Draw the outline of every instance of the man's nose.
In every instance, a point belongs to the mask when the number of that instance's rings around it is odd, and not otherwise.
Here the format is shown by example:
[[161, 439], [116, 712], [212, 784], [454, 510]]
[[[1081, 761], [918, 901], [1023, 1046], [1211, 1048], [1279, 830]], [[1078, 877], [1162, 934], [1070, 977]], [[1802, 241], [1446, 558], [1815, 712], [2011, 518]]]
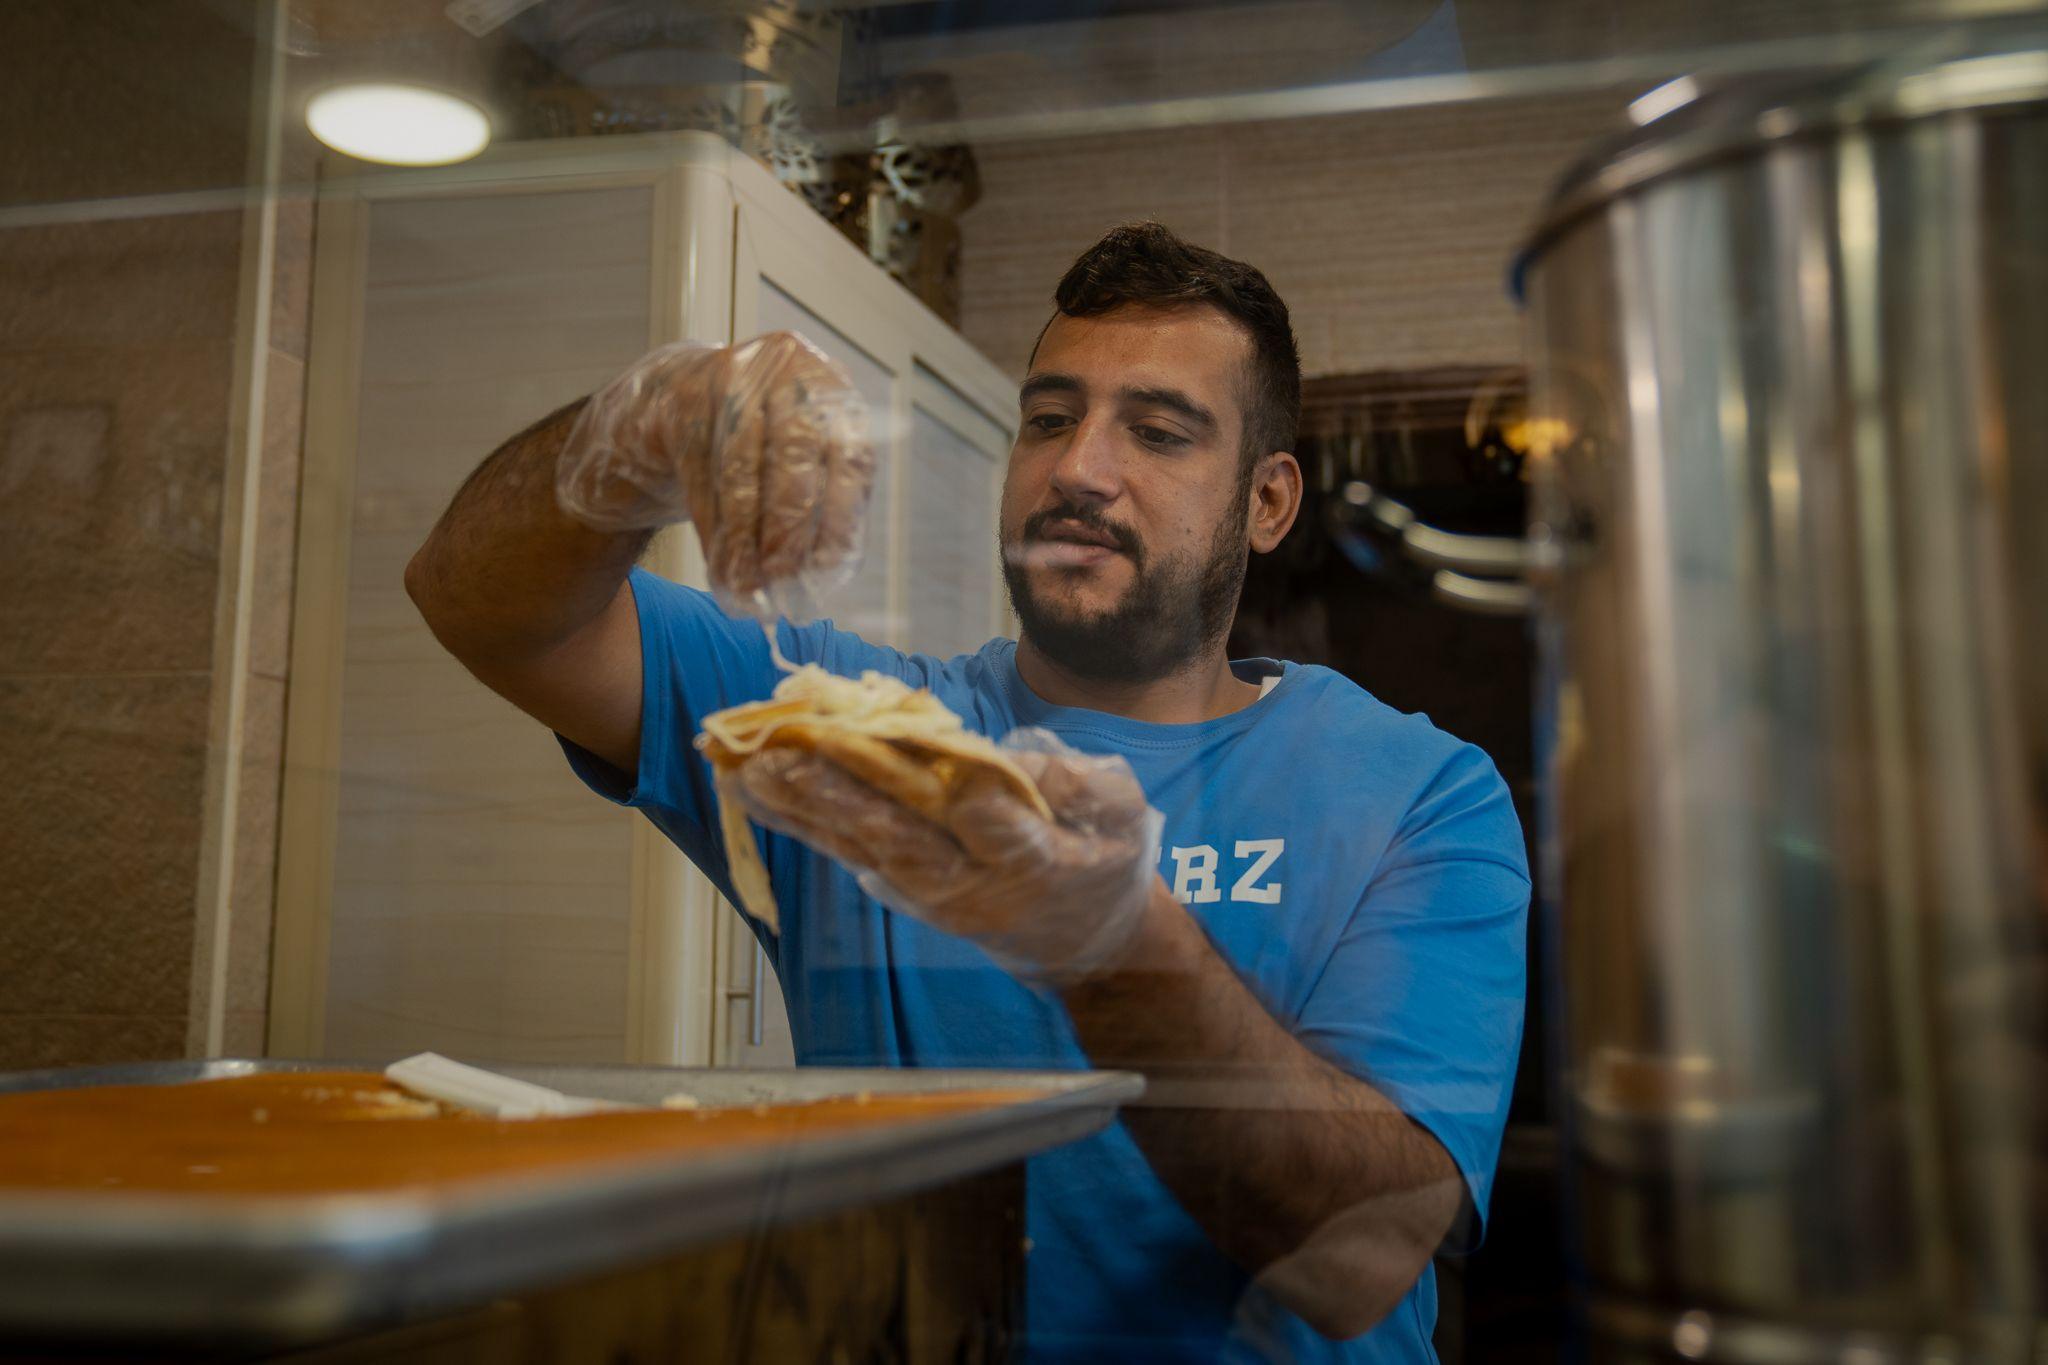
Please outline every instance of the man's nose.
[[1076, 504], [1106, 504], [1114, 501], [1121, 490], [1120, 472], [1114, 442], [1113, 424], [1105, 420], [1085, 419], [1077, 425], [1053, 467], [1051, 481], [1053, 489]]

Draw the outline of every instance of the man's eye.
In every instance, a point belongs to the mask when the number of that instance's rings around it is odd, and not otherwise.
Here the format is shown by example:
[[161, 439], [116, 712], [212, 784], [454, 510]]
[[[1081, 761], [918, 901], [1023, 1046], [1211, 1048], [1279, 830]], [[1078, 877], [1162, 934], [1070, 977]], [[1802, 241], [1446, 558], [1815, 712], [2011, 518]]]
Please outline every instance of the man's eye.
[[1132, 429], [1144, 443], [1162, 449], [1175, 449], [1185, 446], [1189, 443], [1187, 438], [1154, 426], [1138, 425]]
[[1028, 418], [1025, 423], [1026, 427], [1038, 434], [1050, 434], [1065, 427], [1072, 422], [1065, 414], [1053, 414], [1040, 414]]

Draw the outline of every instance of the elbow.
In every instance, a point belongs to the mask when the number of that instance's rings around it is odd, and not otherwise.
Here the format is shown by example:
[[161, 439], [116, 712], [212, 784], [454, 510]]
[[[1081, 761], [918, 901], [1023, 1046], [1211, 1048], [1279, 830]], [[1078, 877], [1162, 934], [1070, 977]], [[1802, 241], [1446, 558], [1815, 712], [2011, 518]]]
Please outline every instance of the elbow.
[[435, 603], [435, 576], [432, 565], [435, 542], [431, 536], [411, 556], [404, 569], [403, 582], [406, 593], [423, 616], [431, 618]]
[[1421, 1273], [1420, 1269], [1399, 1284], [1376, 1283], [1364, 1278], [1342, 1277], [1344, 1282], [1319, 1290], [1273, 1286], [1275, 1298], [1322, 1336], [1336, 1343], [1363, 1336], [1395, 1310], [1413, 1287]]
[[1455, 1220], [1460, 1194], [1433, 1187], [1373, 1199], [1330, 1218], [1295, 1250], [1267, 1265], [1256, 1278], [1277, 1300], [1328, 1340], [1343, 1341], [1365, 1334], [1395, 1310], [1414, 1288]]
[[432, 566], [434, 542], [430, 539], [415, 552], [406, 565], [403, 576], [404, 589], [415, 608], [436, 637], [446, 644], [448, 636], [444, 595], [439, 591], [438, 576]]
[[424, 623], [442, 646], [461, 659], [459, 635], [446, 608], [444, 596], [438, 589], [437, 576], [431, 566], [433, 543], [431, 539], [417, 551], [407, 563], [403, 576], [404, 589]]
[[408, 597], [424, 617], [428, 613], [429, 581], [425, 561], [427, 551], [424, 544], [408, 561], [403, 574], [403, 584]]

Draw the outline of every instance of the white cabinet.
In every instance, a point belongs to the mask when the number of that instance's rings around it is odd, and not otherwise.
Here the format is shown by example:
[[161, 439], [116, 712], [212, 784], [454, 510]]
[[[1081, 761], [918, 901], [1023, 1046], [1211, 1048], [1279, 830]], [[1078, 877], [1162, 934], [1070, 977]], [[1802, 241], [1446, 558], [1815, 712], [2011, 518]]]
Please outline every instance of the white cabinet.
[[[790, 1056], [781, 1003], [744, 927], [681, 855], [639, 818], [589, 796], [567, 771], [552, 738], [473, 681], [432, 640], [402, 592], [402, 567], [469, 470], [507, 435], [607, 378], [652, 344], [681, 337], [720, 343], [783, 327], [802, 332], [846, 367], [871, 408], [880, 472], [861, 572], [828, 608], [842, 626], [902, 647], [946, 654], [972, 649], [1005, 628], [992, 528], [1014, 405], [1010, 381], [757, 166], [709, 136], [685, 135], [505, 147], [460, 168], [377, 175], [327, 186], [321, 200], [271, 1015], [273, 1053], [378, 1058], [427, 1047], [477, 1059], [772, 1064]], [[701, 559], [687, 530], [659, 538], [649, 566], [682, 582], [701, 582]]]
[[[756, 277], [758, 312], [741, 336], [785, 329], [802, 334], [844, 367], [869, 408], [874, 438], [886, 439], [897, 374], [767, 277]], [[890, 577], [884, 517], [894, 490], [895, 460], [878, 460], [873, 498], [876, 515], [870, 539], [853, 580], [826, 604], [837, 624], [870, 638], [894, 638], [898, 623], [891, 615]]]
[[995, 533], [996, 513], [1008, 435], [928, 373], [921, 373], [912, 409], [910, 444], [915, 475], [907, 500], [906, 602], [908, 634], [918, 649], [944, 656], [975, 651], [993, 635], [1003, 611]]

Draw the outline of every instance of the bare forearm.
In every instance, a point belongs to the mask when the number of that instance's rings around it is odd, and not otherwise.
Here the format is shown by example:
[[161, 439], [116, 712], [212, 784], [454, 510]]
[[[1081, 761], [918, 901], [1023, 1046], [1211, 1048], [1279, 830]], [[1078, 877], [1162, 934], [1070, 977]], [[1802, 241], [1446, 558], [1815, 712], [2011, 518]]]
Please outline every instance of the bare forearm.
[[1146, 1103], [1126, 1112], [1127, 1125], [1163, 1180], [1224, 1253], [1263, 1278], [1280, 1298], [1330, 1336], [1355, 1336], [1397, 1303], [1420, 1273], [1460, 1207], [1462, 1194], [1455, 1167], [1438, 1142], [1371, 1086], [1314, 1055], [1271, 1016], [1162, 886], [1157, 886], [1127, 968], [1068, 990], [1065, 1000], [1084, 1047], [1098, 1065], [1142, 1071], [1151, 1083]]
[[629, 569], [648, 543], [648, 532], [604, 533], [591, 530], [562, 512], [555, 497], [555, 468], [567, 436], [585, 400], [577, 400], [507, 441], [469, 477], [407, 568], [406, 587], [437, 636], [460, 657], [542, 651], [562, 641], [596, 618], [615, 599]]

